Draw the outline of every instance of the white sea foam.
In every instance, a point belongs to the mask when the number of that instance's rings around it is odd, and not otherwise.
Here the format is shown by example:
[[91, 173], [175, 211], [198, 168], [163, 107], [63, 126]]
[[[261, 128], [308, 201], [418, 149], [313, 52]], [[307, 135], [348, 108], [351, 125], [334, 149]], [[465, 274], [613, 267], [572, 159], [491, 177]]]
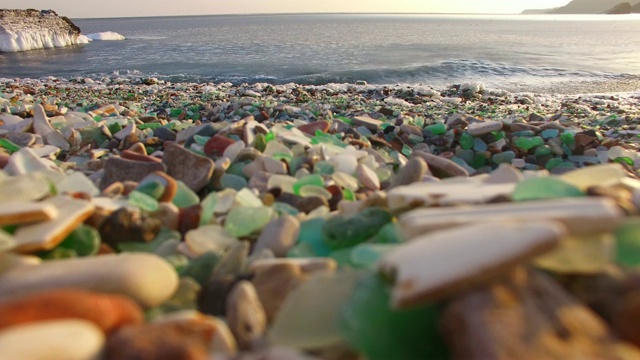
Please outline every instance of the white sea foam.
[[90, 41], [85, 36], [47, 30], [26, 30], [15, 32], [5, 30], [0, 33], [0, 52], [16, 52], [47, 48], [60, 47], [87, 43]]
[[86, 35], [89, 39], [94, 40], [125, 40], [124, 36], [115, 32], [110, 31], [106, 32], [94, 33]]

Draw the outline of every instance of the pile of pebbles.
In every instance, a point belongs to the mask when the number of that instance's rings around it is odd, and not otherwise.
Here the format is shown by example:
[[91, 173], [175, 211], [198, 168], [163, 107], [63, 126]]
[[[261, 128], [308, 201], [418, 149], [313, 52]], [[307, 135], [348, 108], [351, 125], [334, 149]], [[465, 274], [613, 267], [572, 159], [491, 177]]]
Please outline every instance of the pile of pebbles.
[[0, 354], [13, 359], [219, 359], [595, 358], [630, 359], [640, 358], [640, 210], [639, 146], [640, 94], [557, 96], [488, 90], [478, 84], [461, 84], [440, 91], [426, 86], [386, 86], [331, 84], [321, 86], [253, 84], [175, 84], [152, 78], [134, 80], [116, 77], [100, 79], [0, 79]]

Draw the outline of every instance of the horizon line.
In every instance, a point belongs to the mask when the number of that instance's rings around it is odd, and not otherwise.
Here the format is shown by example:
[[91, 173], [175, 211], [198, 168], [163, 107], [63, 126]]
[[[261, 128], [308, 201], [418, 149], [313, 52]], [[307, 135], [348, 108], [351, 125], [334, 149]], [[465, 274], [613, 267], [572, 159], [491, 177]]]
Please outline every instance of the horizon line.
[[290, 15], [294, 16], [307, 15], [482, 15], [501, 16], [524, 15], [530, 15], [532, 14], [513, 13], [454, 13], [432, 12], [300, 12], [284, 13], [239, 13], [217, 14], [193, 14], [171, 15], [158, 15], [136, 16], [124, 16], [102, 17], [69, 17], [73, 19], [81, 20], [86, 19], [111, 19], [134, 18], [154, 18], [177, 17], [200, 17], [223, 16], [283, 16]]

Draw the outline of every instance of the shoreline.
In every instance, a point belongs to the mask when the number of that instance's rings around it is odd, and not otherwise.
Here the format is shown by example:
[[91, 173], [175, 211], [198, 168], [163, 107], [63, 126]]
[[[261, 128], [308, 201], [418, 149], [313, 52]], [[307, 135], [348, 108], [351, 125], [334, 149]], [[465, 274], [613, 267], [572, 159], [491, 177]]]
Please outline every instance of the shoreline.
[[[80, 76], [68, 78], [56, 76], [42, 76], [37, 78], [15, 77], [0, 76], [0, 84], [5, 89], [13, 85], [61, 87], [92, 91], [97, 89], [117, 86], [144, 87], [154, 86], [160, 89], [164, 89], [173, 87], [187, 90], [206, 87], [215, 88], [261, 89], [267, 87], [276, 87], [289, 89], [296, 87], [319, 90], [327, 89], [336, 92], [349, 90], [368, 91], [411, 89], [418, 91], [427, 91], [427, 95], [433, 92], [455, 95], [453, 91], [463, 85], [479, 86], [482, 90], [479, 95], [505, 96], [509, 95], [528, 94], [547, 97], [597, 96], [604, 95], [627, 95], [632, 96], [640, 93], [640, 78], [636, 79], [634, 75], [627, 79], [603, 80], [580, 80], [585, 85], [568, 85], [563, 83], [542, 85], [524, 84], [517, 86], [522, 90], [510, 90], [500, 86], [487, 85], [483, 82], [473, 80], [462, 82], [451, 83], [444, 85], [438, 82], [434, 84], [424, 83], [369, 83], [364, 80], [360, 80], [349, 82], [331, 82], [318, 84], [312, 83], [301, 83], [293, 81], [286, 82], [252, 81], [232, 81], [226, 80], [218, 81], [204, 80], [200, 81], [186, 80], [172, 80], [183, 75], [164, 75], [154, 74], [149, 76], [137, 74], [120, 74]], [[555, 87], [562, 89], [574, 89], [570, 91], [551, 92], [537, 91], [537, 89]], [[590, 89], [615, 88], [615, 90], [605, 91], [589, 90]], [[580, 92], [577, 88], [586, 90]]]
[[[290, 81], [267, 76], [250, 80], [241, 77], [217, 80], [209, 79], [205, 76], [188, 75], [182, 74], [177, 75], [143, 74], [137, 71], [124, 71], [124, 75], [119, 71], [109, 74], [93, 74], [70, 77], [48, 75], [35, 78], [23, 77], [12, 77], [0, 76], [0, 82], [5, 83], [15, 82], [38, 83], [45, 83], [50, 82], [59, 84], [76, 85], [86, 84], [98, 86], [123, 85], [144, 85], [146, 80], [151, 79], [157, 84], [167, 84], [179, 86], [215, 86], [221, 84], [230, 84], [234, 86], [278, 86], [294, 84], [298, 86], [309, 87], [332, 87], [365, 83], [370, 87], [383, 88], [429, 88], [440, 91], [466, 83], [480, 84], [486, 88], [495, 91], [506, 91], [513, 94], [522, 93], [532, 93], [542, 95], [559, 96], [640, 93], [640, 75], [627, 74], [610, 79], [590, 79], [578, 78], [577, 82], [566, 79], [554, 80], [558, 77], [540, 77], [551, 79], [546, 81], [537, 80], [532, 81], [505, 78], [483, 81], [474, 77], [469, 77], [461, 82], [445, 82], [437, 79], [430, 83], [421, 82], [417, 83], [398, 82], [382, 83], [375, 82], [369, 83], [365, 80], [356, 80], [341, 82], [335, 82], [307, 83], [294, 80]], [[304, 78], [312, 75], [300, 75]]]
[[[640, 259], [636, 234], [640, 233], [640, 91], [610, 94], [550, 95], [488, 89], [474, 82], [446, 87], [351, 84], [304, 85], [292, 84], [170, 83], [160, 79], [115, 77], [102, 79], [0, 79], [0, 266], [0, 320], [0, 353], [25, 358], [24, 354], [49, 354], [48, 343], [56, 344], [60, 359], [81, 350], [87, 359], [102, 354], [105, 359], [158, 358], [170, 352], [191, 359], [294, 358], [471, 358], [492, 350], [554, 358], [640, 357], [640, 342], [625, 321], [638, 313], [630, 304], [637, 296]], [[82, 343], [68, 333], [84, 335]], [[530, 343], [531, 336], [545, 341]]]

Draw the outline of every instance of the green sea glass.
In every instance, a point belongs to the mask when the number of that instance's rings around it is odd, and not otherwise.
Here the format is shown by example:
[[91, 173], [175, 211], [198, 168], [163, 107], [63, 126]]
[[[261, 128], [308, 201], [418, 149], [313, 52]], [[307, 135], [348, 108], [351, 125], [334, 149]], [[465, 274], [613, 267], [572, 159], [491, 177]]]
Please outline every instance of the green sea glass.
[[226, 218], [224, 228], [232, 235], [238, 237], [248, 236], [263, 228], [274, 216], [274, 210], [270, 207], [260, 206], [262, 207], [237, 207], [232, 209]]
[[514, 140], [514, 142], [517, 147], [523, 150], [529, 150], [535, 147], [542, 145], [544, 145], [544, 140], [540, 137], [533, 137], [529, 138], [525, 137], [520, 137]]
[[407, 240], [404, 238], [399, 230], [398, 224], [393, 222], [389, 222], [382, 227], [375, 235], [371, 240], [375, 243], [382, 244], [395, 244], [403, 242]]
[[154, 199], [158, 199], [164, 194], [166, 187], [164, 184], [159, 181], [155, 180], [145, 181], [141, 183], [136, 187], [135, 191], [143, 193], [154, 198]]
[[335, 216], [326, 221], [322, 228], [322, 237], [325, 244], [333, 250], [351, 247], [367, 240], [373, 236], [386, 224], [392, 221], [392, 215], [384, 209], [376, 207], [372, 207], [364, 210], [359, 213], [348, 216]]
[[173, 204], [180, 208], [184, 208], [199, 204], [200, 200], [197, 194], [194, 192], [181, 181], [177, 179], [177, 189], [176, 194], [172, 200]]
[[132, 206], [148, 212], [154, 212], [158, 210], [159, 204], [157, 200], [153, 197], [145, 193], [136, 190], [129, 192], [128, 199], [128, 203]]
[[71, 249], [58, 247], [42, 254], [41, 257], [44, 260], [57, 260], [61, 259], [74, 258], [78, 256], [77, 252], [75, 250]]
[[553, 154], [553, 150], [549, 146], [545, 145], [537, 147], [534, 151], [534, 156], [536, 156], [538, 158], [546, 156], [549, 156]]
[[351, 346], [363, 354], [365, 358], [372, 360], [405, 359], [449, 359], [446, 346], [439, 334], [438, 323], [438, 311], [434, 305], [427, 305], [423, 307], [406, 311], [396, 311], [391, 309], [389, 305], [389, 288], [376, 274], [369, 274], [357, 284], [354, 294], [346, 303], [341, 314], [340, 328], [344, 337]]
[[296, 195], [301, 195], [300, 192], [301, 188], [304, 186], [310, 185], [314, 185], [322, 187], [324, 183], [322, 176], [321, 176], [317, 174], [311, 174], [313, 175], [308, 175], [300, 179], [293, 184], [293, 190]]
[[20, 147], [14, 143], [7, 139], [3, 138], [1, 139], [0, 140], [0, 147], [2, 147], [9, 151], [11, 153], [13, 153], [21, 149], [20, 148]]
[[530, 200], [549, 199], [569, 197], [580, 197], [585, 195], [579, 188], [555, 177], [540, 177], [525, 180], [519, 183], [516, 187], [512, 195], [513, 201], [523, 201]]
[[215, 192], [210, 193], [202, 200], [201, 205], [202, 210], [200, 220], [200, 226], [202, 226], [210, 223], [214, 216], [216, 206], [217, 206], [219, 198], [218, 194]]
[[575, 142], [574, 134], [573, 134], [569, 132], [566, 132], [561, 135], [561, 140], [564, 145], [570, 146], [576, 143]]
[[446, 131], [446, 125], [441, 123], [436, 124], [430, 125], [425, 127], [425, 131], [426, 130], [430, 132], [434, 135], [441, 135], [445, 133]]
[[465, 132], [460, 137], [459, 143], [460, 143], [461, 148], [465, 150], [469, 150], [473, 148], [474, 144], [474, 137]]
[[142, 252], [155, 253], [159, 249], [167, 242], [173, 240], [181, 240], [182, 237], [180, 233], [163, 228], [158, 233], [154, 239], [150, 242], [122, 242], [118, 244], [118, 250], [122, 252]]
[[621, 225], [615, 230], [616, 246], [615, 258], [617, 263], [625, 266], [634, 267], [640, 265], [640, 220], [632, 220]]
[[78, 256], [84, 257], [85, 256], [92, 256], [98, 253], [101, 242], [101, 238], [99, 232], [94, 228], [87, 225], [81, 224], [68, 235], [57, 247], [74, 250]]

